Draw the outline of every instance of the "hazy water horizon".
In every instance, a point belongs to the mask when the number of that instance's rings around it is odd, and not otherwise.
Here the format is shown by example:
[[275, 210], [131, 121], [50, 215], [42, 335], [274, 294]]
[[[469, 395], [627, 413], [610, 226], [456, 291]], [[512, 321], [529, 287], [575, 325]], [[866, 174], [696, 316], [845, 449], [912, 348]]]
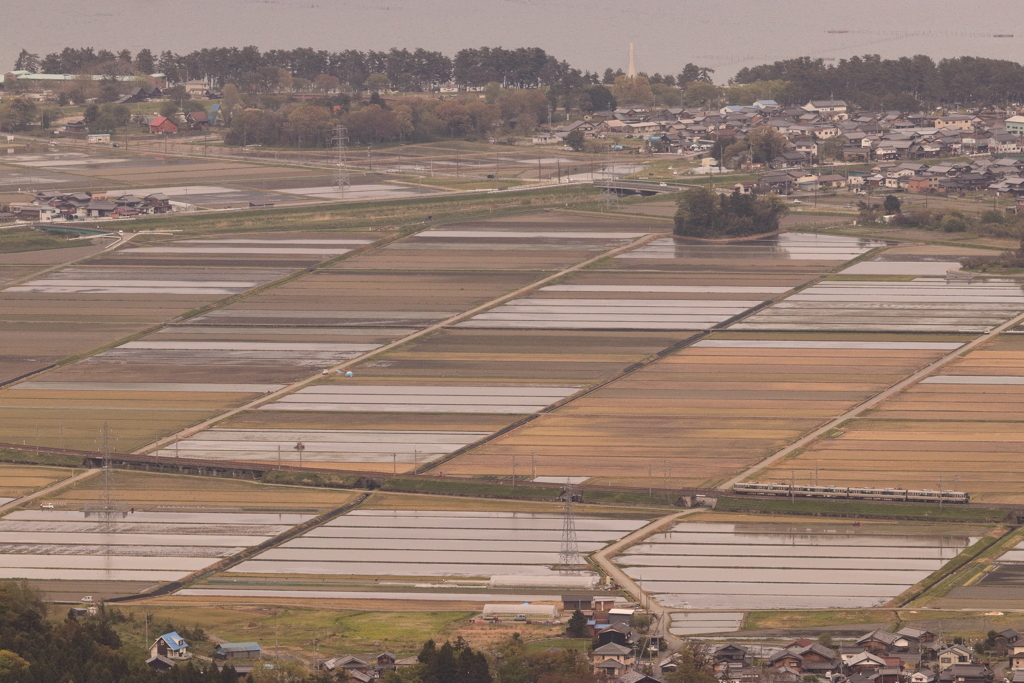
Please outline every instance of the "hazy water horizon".
[[992, 0], [982, 12], [964, 11], [962, 4], [863, 0], [857, 3], [834, 0], [776, 0], [767, 6], [738, 1], [696, 2], [692, 0], [634, 0], [633, 5], [615, 0], [376, 0], [223, 0], [215, 1], [179, 0], [168, 17], [166, 4], [150, 0], [5, 0], [2, 14], [7, 20], [0, 25], [0, 70], [10, 70], [21, 48], [44, 55], [67, 46], [136, 51], [142, 48], [183, 53], [206, 47], [257, 45], [261, 50], [309, 47], [333, 51], [423, 47], [453, 56], [461, 48], [482, 46], [539, 47], [583, 70], [626, 69], [629, 42], [635, 43], [638, 70], [676, 74], [688, 61], [716, 69], [715, 80], [723, 84], [742, 67], [800, 56], [836, 59], [871, 53], [890, 58], [924, 53], [935, 59], [965, 55], [1024, 61], [1024, 1]]

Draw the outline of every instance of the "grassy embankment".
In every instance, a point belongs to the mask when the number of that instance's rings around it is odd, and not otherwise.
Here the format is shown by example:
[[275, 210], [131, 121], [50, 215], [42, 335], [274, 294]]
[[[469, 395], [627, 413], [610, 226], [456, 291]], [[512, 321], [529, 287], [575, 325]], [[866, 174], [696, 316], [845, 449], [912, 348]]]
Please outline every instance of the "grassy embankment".
[[720, 511], [784, 515], [806, 515], [828, 517], [841, 517], [872, 519], [903, 519], [907, 520], [976, 523], [997, 523], [1003, 520], [1007, 513], [1006, 509], [956, 505], [939, 506], [935, 504], [801, 499], [796, 500], [753, 498], [731, 498], [720, 498], [716, 509]]

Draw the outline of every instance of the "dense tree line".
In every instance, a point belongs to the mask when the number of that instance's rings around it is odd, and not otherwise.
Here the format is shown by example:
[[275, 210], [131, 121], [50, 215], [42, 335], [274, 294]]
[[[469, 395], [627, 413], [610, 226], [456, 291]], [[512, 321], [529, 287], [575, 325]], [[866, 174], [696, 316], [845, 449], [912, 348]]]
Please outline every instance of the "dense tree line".
[[[130, 50], [112, 51], [70, 47], [41, 57], [23, 48], [13, 68], [32, 72], [112, 75], [163, 72], [172, 84], [189, 80], [209, 80], [217, 88], [231, 82], [248, 91], [268, 91], [278, 86], [281, 71], [310, 85], [343, 85], [354, 89], [420, 91], [451, 81], [463, 86], [480, 87], [495, 82], [506, 88], [550, 88], [557, 97], [577, 96], [591, 86], [612, 84], [624, 72], [607, 69], [602, 79], [597, 73], [580, 70], [537, 47], [514, 48], [488, 47], [462, 49], [452, 58], [438, 52], [417, 48], [412, 50], [393, 48], [387, 51], [344, 50], [337, 52], [307, 48], [261, 51], [256, 46], [203, 48], [183, 55], [165, 51], [156, 56], [150, 49], [142, 49], [133, 56]], [[650, 77], [651, 84], [681, 87], [692, 81], [710, 82], [713, 70], [687, 63], [676, 76], [656, 74]]]
[[731, 238], [778, 232], [780, 219], [788, 209], [774, 194], [760, 197], [753, 194], [742, 194], [737, 190], [730, 194], [719, 194], [708, 188], [694, 188], [683, 193], [678, 200], [678, 208], [675, 217], [675, 235], [702, 238]]
[[813, 99], [841, 98], [861, 109], [883, 109], [914, 110], [938, 105], [955, 106], [1005, 105], [1024, 101], [1024, 66], [1012, 61], [973, 57], [962, 57], [943, 59], [937, 63], [925, 54], [888, 60], [871, 54], [827, 63], [823, 59], [797, 58], [741, 69], [731, 81], [735, 84], [750, 84], [767, 81], [786, 82], [776, 93], [774, 99], [788, 103], [801, 104]]
[[336, 125], [346, 126], [349, 143], [361, 145], [395, 141], [422, 142], [444, 138], [485, 139], [495, 133], [495, 125], [504, 122], [507, 133], [529, 134], [548, 117], [549, 101], [543, 92], [536, 90], [505, 90], [498, 88], [487, 93], [485, 100], [439, 100], [410, 97], [386, 102], [376, 93], [366, 102], [351, 107], [347, 97], [331, 98], [302, 104], [284, 103], [277, 107], [243, 110], [240, 105], [234, 108], [225, 142], [230, 145], [286, 145], [304, 147], [323, 147], [333, 145]]

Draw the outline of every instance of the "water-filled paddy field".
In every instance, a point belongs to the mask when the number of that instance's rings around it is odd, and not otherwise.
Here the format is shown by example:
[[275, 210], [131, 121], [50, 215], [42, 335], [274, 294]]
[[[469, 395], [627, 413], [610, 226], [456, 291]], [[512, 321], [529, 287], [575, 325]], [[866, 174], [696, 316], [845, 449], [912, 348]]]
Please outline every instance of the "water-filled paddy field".
[[840, 522], [833, 525], [817, 523], [683, 522], [632, 547], [614, 561], [664, 605], [677, 608], [723, 610], [847, 608], [868, 607], [882, 604], [931, 574], [977, 539], [967, 535], [933, 533], [924, 528], [853, 527]]
[[[530, 513], [490, 512], [356, 510], [238, 565], [225, 573], [276, 574], [382, 577], [477, 577], [485, 579], [493, 575], [523, 575], [542, 576], [552, 574], [551, 565], [558, 565], [563, 521], [558, 515]], [[579, 516], [575, 522], [581, 553], [594, 551], [644, 525], [644, 521]]]
[[0, 578], [62, 581], [173, 581], [270, 538], [311, 517], [292, 513], [206, 513], [126, 511], [122, 513], [50, 510], [26, 510], [15, 512], [0, 520]]

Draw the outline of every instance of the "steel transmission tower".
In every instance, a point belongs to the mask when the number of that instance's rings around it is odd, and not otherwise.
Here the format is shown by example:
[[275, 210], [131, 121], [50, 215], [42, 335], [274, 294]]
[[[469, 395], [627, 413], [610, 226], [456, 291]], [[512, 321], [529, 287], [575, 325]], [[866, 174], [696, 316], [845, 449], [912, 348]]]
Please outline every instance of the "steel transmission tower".
[[335, 144], [337, 152], [337, 168], [335, 176], [335, 184], [341, 192], [343, 201], [345, 197], [345, 188], [351, 185], [350, 176], [347, 169], [346, 158], [346, 154], [348, 139], [347, 128], [343, 126], [337, 126], [334, 131], [334, 136], [333, 140]]
[[577, 494], [575, 487], [567, 480], [564, 496], [564, 514], [562, 539], [559, 560], [559, 572], [564, 575], [578, 575], [581, 566], [585, 565], [579, 552], [573, 507], [574, 499]]

